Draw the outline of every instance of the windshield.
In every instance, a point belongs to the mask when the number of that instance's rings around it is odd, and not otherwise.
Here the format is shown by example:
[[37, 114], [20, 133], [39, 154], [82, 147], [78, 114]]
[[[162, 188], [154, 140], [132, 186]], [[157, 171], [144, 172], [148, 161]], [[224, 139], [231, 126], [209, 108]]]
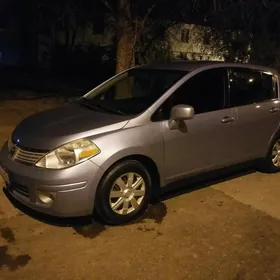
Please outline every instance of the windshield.
[[148, 108], [176, 82], [185, 75], [188, 73], [185, 71], [179, 71], [169, 70], [153, 69], [135, 68], [137, 69], [132, 69], [118, 76], [104, 84], [101, 88], [95, 90], [83, 99], [87, 104], [87, 105], [93, 109], [106, 111], [110, 113], [124, 115], [132, 115], [141, 113]]

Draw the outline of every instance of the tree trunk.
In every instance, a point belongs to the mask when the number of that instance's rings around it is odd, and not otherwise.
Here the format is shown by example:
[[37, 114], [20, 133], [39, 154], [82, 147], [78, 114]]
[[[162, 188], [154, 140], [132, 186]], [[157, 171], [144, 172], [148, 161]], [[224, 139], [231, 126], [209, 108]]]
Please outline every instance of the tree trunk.
[[119, 0], [119, 4], [120, 14], [119, 18], [117, 19], [117, 23], [118, 33], [117, 40], [116, 63], [116, 73], [119, 73], [133, 66], [134, 66], [134, 33], [132, 24], [131, 9], [131, 0]]
[[65, 49], [67, 53], [67, 56], [70, 51], [71, 40], [70, 38], [71, 34], [70, 36], [71, 31], [68, 24], [66, 24], [65, 29]]
[[71, 41], [70, 52], [73, 53], [75, 49], [76, 43], [77, 29], [76, 27], [72, 29], [72, 36]]

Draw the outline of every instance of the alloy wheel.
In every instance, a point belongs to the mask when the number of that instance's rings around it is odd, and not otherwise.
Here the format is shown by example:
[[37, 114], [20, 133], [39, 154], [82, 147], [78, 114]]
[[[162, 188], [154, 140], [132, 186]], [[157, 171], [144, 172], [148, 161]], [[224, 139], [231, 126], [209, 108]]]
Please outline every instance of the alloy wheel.
[[118, 177], [111, 189], [110, 194], [109, 200], [111, 209], [118, 215], [126, 215], [131, 213], [137, 210], [140, 206], [145, 196], [146, 192], [146, 187], [144, 179], [138, 173], [131, 172]]

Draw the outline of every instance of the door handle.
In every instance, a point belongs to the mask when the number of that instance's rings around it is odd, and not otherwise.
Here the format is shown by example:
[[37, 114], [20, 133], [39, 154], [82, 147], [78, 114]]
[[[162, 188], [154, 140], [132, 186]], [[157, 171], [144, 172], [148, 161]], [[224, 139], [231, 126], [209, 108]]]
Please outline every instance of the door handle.
[[223, 118], [221, 122], [225, 124], [227, 123], [231, 123], [235, 121], [235, 119], [236, 118], [227, 116]]
[[280, 109], [278, 108], [271, 108], [270, 111], [270, 113], [277, 113]]

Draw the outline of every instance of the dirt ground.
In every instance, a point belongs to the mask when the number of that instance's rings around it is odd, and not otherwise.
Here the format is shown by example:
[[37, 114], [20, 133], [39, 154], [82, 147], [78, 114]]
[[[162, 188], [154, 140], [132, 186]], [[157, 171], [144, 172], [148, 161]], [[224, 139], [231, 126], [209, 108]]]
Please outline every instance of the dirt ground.
[[[80, 224], [76, 222], [71, 225], [64, 223], [53, 225], [35, 219], [16, 209], [1, 191], [0, 196], [0, 280], [20, 279], [25, 280], [38, 279], [47, 280], [54, 279], [71, 280], [92, 279], [96, 280], [103, 279], [154, 279], [179, 280], [183, 279], [230, 280], [280, 280], [280, 206], [279, 202], [280, 192], [280, 174], [270, 175], [254, 172], [234, 178], [227, 178], [219, 183], [177, 196], [173, 196], [152, 206], [140, 220], [128, 225], [116, 227], [109, 227], [94, 223]], [[54, 106], [55, 101], [45, 100], [28, 102], [20, 101], [7, 102], [0, 104], [0, 144], [2, 145], [17, 122], [30, 113]]]

